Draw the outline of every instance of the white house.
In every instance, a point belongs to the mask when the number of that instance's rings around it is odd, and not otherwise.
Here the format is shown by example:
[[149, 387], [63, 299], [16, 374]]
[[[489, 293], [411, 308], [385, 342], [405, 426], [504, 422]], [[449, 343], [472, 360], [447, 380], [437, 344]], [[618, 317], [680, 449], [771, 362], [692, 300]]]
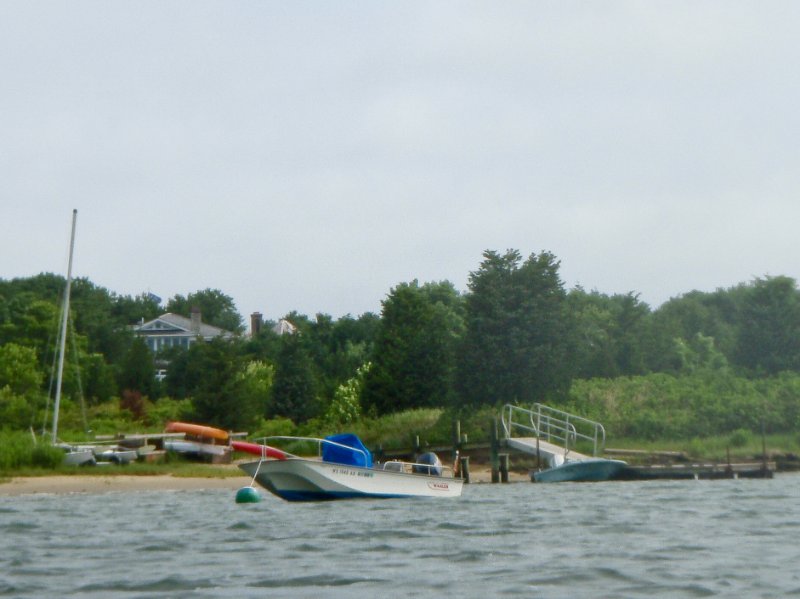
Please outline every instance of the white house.
[[135, 334], [143, 339], [148, 347], [155, 355], [168, 348], [177, 347], [188, 349], [191, 344], [201, 338], [208, 341], [218, 337], [231, 338], [235, 335], [231, 332], [202, 322], [201, 315], [199, 309], [193, 309], [190, 318], [171, 313], [166, 313], [153, 320], [136, 325], [133, 328]]

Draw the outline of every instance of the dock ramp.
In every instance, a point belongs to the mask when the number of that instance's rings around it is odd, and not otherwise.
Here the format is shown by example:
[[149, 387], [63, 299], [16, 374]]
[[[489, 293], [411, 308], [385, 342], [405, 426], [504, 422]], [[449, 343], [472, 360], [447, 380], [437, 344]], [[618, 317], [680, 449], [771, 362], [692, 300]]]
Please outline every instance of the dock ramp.
[[[548, 463], [548, 467], [554, 467], [562, 464], [566, 461], [582, 460], [602, 454], [605, 444], [605, 430], [601, 424], [576, 415], [536, 403], [531, 409], [509, 404], [503, 407], [502, 425], [506, 444], [509, 448], [525, 453], [537, 456]], [[578, 452], [577, 447], [587, 453]]]

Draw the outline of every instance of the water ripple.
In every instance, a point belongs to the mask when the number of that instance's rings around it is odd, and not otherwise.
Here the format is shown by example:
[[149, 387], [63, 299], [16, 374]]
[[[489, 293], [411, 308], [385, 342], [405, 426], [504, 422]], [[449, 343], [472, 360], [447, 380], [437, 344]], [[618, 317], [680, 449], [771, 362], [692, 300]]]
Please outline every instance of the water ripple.
[[116, 581], [108, 584], [98, 583], [89, 584], [78, 587], [77, 593], [89, 593], [97, 591], [110, 592], [122, 591], [129, 592], [162, 593], [168, 593], [178, 591], [191, 591], [206, 588], [213, 586], [210, 582], [194, 578], [188, 579], [176, 575], [172, 575], [156, 580], [143, 582], [139, 583], [127, 581]]
[[388, 582], [388, 580], [379, 578], [357, 577], [350, 577], [327, 575], [316, 575], [312, 576], [302, 576], [291, 578], [272, 578], [262, 579], [250, 584], [254, 587], [278, 588], [282, 587], [289, 588], [303, 587], [302, 588], [310, 587], [314, 588], [319, 587], [323, 588], [330, 587], [350, 586], [362, 583], [368, 583], [372, 584], [377, 583]]
[[37, 496], [20, 503], [16, 498], [0, 498], [0, 595], [26, 599], [42, 597], [256, 597], [435, 597], [451, 594], [466, 599], [489, 597], [618, 597], [633, 599], [659, 597], [780, 597], [800, 595], [800, 546], [795, 542], [800, 521], [800, 476], [785, 475], [769, 481], [662, 481], [588, 485], [470, 485], [459, 502], [381, 501], [292, 504], [269, 497], [244, 511], [225, 490], [166, 494], [160, 492], [95, 496]]

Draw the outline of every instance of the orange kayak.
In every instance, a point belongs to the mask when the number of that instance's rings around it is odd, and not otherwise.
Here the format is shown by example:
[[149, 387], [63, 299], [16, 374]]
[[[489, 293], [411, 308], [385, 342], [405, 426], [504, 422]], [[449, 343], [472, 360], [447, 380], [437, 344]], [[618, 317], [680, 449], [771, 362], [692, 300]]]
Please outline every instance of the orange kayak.
[[184, 433], [201, 437], [215, 439], [223, 441], [227, 441], [229, 436], [228, 432], [221, 429], [203, 425], [180, 422], [168, 422], [165, 429], [168, 432]]

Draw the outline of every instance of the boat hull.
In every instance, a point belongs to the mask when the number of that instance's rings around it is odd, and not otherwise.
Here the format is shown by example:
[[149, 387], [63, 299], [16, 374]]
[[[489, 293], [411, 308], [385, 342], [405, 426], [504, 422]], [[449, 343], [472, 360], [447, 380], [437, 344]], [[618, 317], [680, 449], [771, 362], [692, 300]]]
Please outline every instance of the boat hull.
[[165, 428], [166, 432], [177, 433], [183, 433], [207, 439], [214, 439], [225, 442], [228, 442], [229, 433], [224, 430], [204, 425], [181, 422], [169, 422]]
[[219, 445], [187, 440], [165, 440], [163, 446], [166, 451], [171, 451], [187, 457], [209, 462], [214, 463], [226, 463], [230, 462], [231, 456], [231, 451], [229, 445]]
[[457, 497], [461, 495], [463, 484], [462, 479], [404, 473], [297, 458], [291, 458], [284, 460], [271, 460], [242, 463], [238, 466], [269, 492], [288, 501], [318, 501], [340, 499], [368, 498], [435, 497]]
[[69, 466], [73, 466], [96, 465], [96, 460], [94, 454], [91, 448], [82, 448], [66, 446], [62, 446], [65, 452], [63, 464]]
[[583, 460], [568, 461], [558, 466], [541, 471], [531, 473], [531, 477], [534, 482], [596, 482], [610, 480], [628, 465], [623, 460], [615, 460], [600, 458], [590, 458]]
[[94, 453], [95, 459], [99, 462], [108, 462], [118, 464], [128, 464], [137, 460], [138, 454], [136, 450], [130, 449], [123, 450], [119, 449], [98, 447], [94, 449]]

